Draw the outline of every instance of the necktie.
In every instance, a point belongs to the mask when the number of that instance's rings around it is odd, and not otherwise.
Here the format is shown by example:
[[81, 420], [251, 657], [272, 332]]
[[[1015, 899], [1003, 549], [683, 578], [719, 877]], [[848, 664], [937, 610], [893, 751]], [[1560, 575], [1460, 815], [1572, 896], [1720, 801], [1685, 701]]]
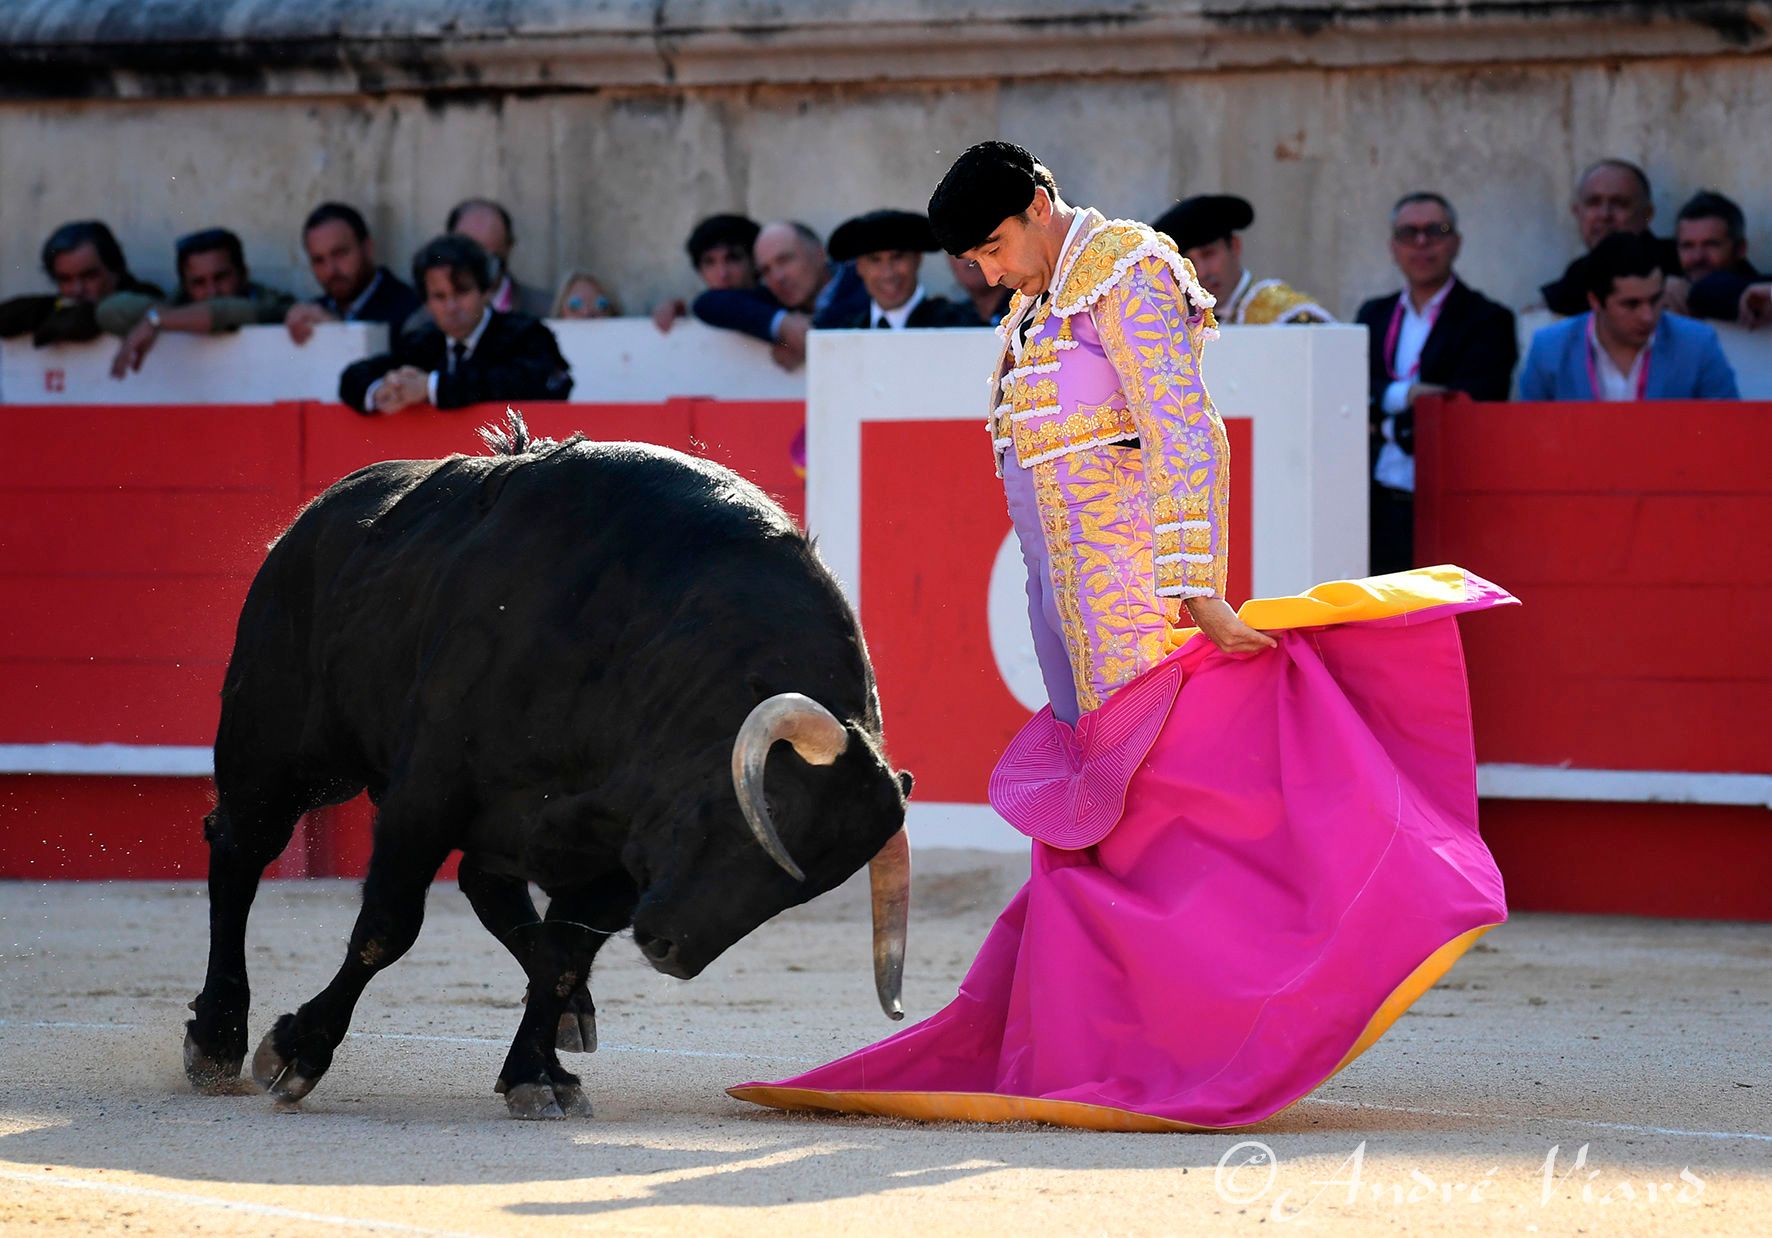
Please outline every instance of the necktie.
[[452, 341], [450, 347], [450, 364], [449, 371], [452, 375], [458, 370], [467, 353], [467, 348], [465, 343], [461, 341]]
[[891, 325], [886, 315], [881, 314], [875, 324], [875, 329], [890, 329]]

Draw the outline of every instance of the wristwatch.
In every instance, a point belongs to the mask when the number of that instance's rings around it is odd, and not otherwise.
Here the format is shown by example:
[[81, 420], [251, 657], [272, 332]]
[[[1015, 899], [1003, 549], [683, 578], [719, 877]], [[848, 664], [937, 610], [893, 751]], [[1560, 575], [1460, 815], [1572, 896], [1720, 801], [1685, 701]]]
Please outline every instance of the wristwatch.
[[163, 325], [160, 311], [158, 306], [148, 308], [144, 316], [144, 320], [157, 332], [161, 330]]

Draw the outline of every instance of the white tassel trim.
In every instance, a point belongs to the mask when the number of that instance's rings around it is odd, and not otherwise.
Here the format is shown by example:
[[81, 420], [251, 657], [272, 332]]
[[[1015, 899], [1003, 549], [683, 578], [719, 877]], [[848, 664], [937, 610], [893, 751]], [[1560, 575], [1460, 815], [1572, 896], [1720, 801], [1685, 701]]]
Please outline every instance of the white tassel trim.
[[1158, 524], [1153, 527], [1153, 531], [1158, 534], [1179, 530], [1184, 527], [1182, 523], [1178, 522], [1168, 522]]
[[1052, 361], [1036, 365], [1018, 367], [1009, 371], [1005, 377], [1009, 380], [1016, 380], [1026, 376], [1054, 372], [1060, 368], [1060, 362]]
[[1196, 564], [1207, 564], [1213, 562], [1213, 556], [1209, 554], [1175, 553], [1157, 556], [1154, 561], [1159, 565], [1171, 564], [1180, 561]]
[[1199, 519], [1180, 522], [1179, 526], [1171, 526], [1183, 529], [1209, 529], [1211, 526], [1211, 521]]
[[1171, 586], [1159, 588], [1156, 592], [1158, 596], [1186, 598], [1195, 597], [1211, 597], [1218, 596], [1213, 588], [1206, 586]]
[[1098, 447], [1110, 445], [1120, 441], [1123, 435], [1111, 432], [1100, 437], [1044, 452], [1018, 461], [1025, 469], [1044, 462]]
[[1023, 422], [1034, 418], [1057, 413], [1061, 411], [1061, 405], [1053, 404], [1012, 413], [1011, 422]]

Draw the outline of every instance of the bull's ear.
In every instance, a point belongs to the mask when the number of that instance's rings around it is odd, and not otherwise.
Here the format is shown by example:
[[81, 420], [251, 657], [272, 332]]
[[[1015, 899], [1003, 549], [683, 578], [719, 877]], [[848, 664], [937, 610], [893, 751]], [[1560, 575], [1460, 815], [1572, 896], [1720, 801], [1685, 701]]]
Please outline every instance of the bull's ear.
[[907, 799], [911, 796], [914, 783], [913, 774], [907, 770], [902, 770], [897, 773], [897, 779], [901, 787], [903, 796]]

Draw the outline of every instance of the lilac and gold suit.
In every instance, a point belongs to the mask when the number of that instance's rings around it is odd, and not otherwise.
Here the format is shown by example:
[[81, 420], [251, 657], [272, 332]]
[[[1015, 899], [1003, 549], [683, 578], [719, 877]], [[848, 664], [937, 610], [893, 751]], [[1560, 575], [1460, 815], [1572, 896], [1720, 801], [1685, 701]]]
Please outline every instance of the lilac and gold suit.
[[1186, 596], [1223, 596], [1225, 590], [1229, 464], [1226, 435], [1199, 373], [1201, 346], [1217, 335], [1210, 296], [1168, 238], [1139, 222], [1106, 219], [1091, 209], [1079, 213], [1045, 298], [1014, 297], [998, 331], [1005, 341], [992, 381], [991, 436], [1029, 578], [1030, 618], [1042, 673], [1057, 718], [1070, 723], [1168, 654]]

